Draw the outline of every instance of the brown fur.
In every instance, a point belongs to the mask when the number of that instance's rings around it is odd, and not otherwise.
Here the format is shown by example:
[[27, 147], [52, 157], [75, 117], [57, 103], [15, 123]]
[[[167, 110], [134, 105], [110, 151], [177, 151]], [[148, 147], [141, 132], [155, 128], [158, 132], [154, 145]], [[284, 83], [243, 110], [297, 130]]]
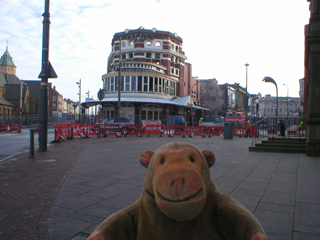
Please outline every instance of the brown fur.
[[218, 191], [210, 178], [210, 173], [209, 169], [215, 162], [214, 154], [208, 150], [201, 151], [193, 145], [185, 143], [170, 143], [159, 148], [156, 152], [146, 151], [140, 157], [141, 164], [148, 168], [141, 196], [136, 202], [124, 209], [112, 215], [99, 225], [88, 240], [156, 240], [198, 239], [228, 240], [267, 240], [264, 229], [250, 211], [234, 199]]

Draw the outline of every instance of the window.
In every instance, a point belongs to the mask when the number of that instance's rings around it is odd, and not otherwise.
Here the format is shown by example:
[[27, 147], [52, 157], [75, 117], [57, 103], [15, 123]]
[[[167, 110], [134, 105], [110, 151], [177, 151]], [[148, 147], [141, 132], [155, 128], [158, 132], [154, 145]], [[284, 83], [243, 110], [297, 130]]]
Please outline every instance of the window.
[[156, 76], [154, 84], [154, 92], [156, 92], [157, 94], [158, 90], [158, 79]]
[[126, 58], [126, 54], [122, 54], [122, 59], [125, 60]]
[[142, 76], [138, 76], [138, 91], [142, 91]]
[[55, 109], [56, 109], [56, 104], [54, 104], [56, 103], [52, 104], [52, 108]]
[[56, 101], [56, 96], [53, 96], [53, 101]]
[[163, 79], [161, 78], [159, 78], [159, 86], [158, 84], [159, 88], [159, 92], [158, 90], [159, 93], [163, 93]]
[[109, 91], [112, 92], [116, 91], [115, 90], [115, 83], [116, 79], [115, 78], [117, 77], [111, 77], [110, 80], [110, 87]]
[[130, 91], [130, 76], [126, 76], [125, 79], [125, 87], [124, 91]]
[[146, 41], [146, 45], [149, 46], [153, 45], [152, 44], [152, 42], [150, 41]]
[[129, 53], [129, 59], [133, 59], [133, 53]]
[[136, 87], [136, 76], [132, 76], [131, 79], [131, 91], [136, 91], [137, 90]]
[[154, 79], [155, 78], [151, 77], [149, 79], [149, 92], [153, 92], [154, 84]]
[[161, 42], [159, 41], [157, 41], [155, 45], [156, 47], [160, 47], [161, 46]]
[[148, 77], [146, 76], [144, 77], [143, 90], [144, 92], [148, 92]]

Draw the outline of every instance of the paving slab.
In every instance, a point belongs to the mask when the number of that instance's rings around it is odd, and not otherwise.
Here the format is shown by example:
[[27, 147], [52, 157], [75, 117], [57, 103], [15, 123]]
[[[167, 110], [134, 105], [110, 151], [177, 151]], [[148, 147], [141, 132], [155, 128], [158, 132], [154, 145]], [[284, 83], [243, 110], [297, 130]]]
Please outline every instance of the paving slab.
[[[181, 141], [191, 143], [203, 150], [208, 149], [214, 152], [216, 157], [216, 163], [210, 170], [212, 178], [220, 191], [230, 195], [239, 201], [255, 214], [265, 228], [270, 239], [320, 239], [320, 158], [308, 157], [302, 154], [269, 153], [249, 152], [248, 147], [252, 144], [251, 139], [243, 138], [224, 139], [219, 137], [207, 138], [195, 137], [191, 138], [145, 137], [131, 137], [119, 138], [114, 137], [71, 140], [50, 146], [47, 153], [35, 153], [36, 159], [30, 160], [27, 153], [0, 165], [0, 175], [1, 179], [0, 190], [0, 215], [5, 217], [0, 218], [0, 239], [28, 239], [55, 240], [84, 239], [107, 217], [132, 203], [140, 196], [146, 171], [139, 163], [140, 154], [146, 150], [155, 150], [165, 143]], [[8, 198], [13, 199], [10, 203], [4, 200]], [[52, 159], [56, 161], [45, 161]]]

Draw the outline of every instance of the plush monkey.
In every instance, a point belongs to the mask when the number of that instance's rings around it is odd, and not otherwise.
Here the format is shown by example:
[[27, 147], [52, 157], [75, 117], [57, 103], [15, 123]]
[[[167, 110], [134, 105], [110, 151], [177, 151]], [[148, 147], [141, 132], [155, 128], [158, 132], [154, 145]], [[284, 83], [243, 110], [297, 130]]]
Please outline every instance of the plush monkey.
[[136, 202], [124, 209], [112, 215], [99, 225], [89, 238], [89, 240], [185, 240], [191, 239], [212, 240], [268, 240], [263, 228], [253, 214], [237, 201], [218, 191], [210, 176], [209, 167], [215, 164], [215, 156], [210, 150], [201, 151], [193, 145], [186, 143], [169, 143], [159, 148], [156, 152], [148, 151], [142, 153], [140, 159], [141, 164], [148, 169], [146, 176], [142, 193], [140, 197]]

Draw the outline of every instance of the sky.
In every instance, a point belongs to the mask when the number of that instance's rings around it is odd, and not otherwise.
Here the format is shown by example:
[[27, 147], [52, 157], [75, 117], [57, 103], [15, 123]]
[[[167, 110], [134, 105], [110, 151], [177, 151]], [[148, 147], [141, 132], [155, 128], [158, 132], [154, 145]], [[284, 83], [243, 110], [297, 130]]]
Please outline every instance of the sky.
[[[97, 93], [102, 87], [102, 76], [107, 70], [107, 60], [111, 50], [111, 42], [114, 34], [129, 29], [136, 29], [142, 26], [146, 29], [155, 29], [177, 33], [183, 40], [182, 48], [187, 58], [187, 62], [192, 64], [192, 75], [201, 79], [216, 79], [219, 84], [239, 82], [241, 86], [246, 87], [246, 68], [244, 64], [248, 63], [248, 82], [247, 87], [250, 94], [258, 93], [276, 95], [276, 87], [272, 84], [261, 81], [266, 76], [270, 76], [277, 82], [279, 95], [286, 97], [288, 92], [290, 97], [299, 97], [299, 79], [304, 78], [304, 26], [309, 23], [310, 12], [308, 0], [196, 0], [95, 0], [56, 0], [50, 2], [50, 46], [49, 59], [59, 78], [49, 80], [60, 94], [75, 101], [79, 100], [79, 89], [76, 84], [81, 78], [82, 88], [81, 101], [85, 101], [86, 97], [97, 99]], [[5, 52], [7, 44], [9, 52], [17, 68], [17, 76], [24, 80], [37, 80], [41, 71], [43, 16], [45, 0], [0, 0], [0, 57]]]

